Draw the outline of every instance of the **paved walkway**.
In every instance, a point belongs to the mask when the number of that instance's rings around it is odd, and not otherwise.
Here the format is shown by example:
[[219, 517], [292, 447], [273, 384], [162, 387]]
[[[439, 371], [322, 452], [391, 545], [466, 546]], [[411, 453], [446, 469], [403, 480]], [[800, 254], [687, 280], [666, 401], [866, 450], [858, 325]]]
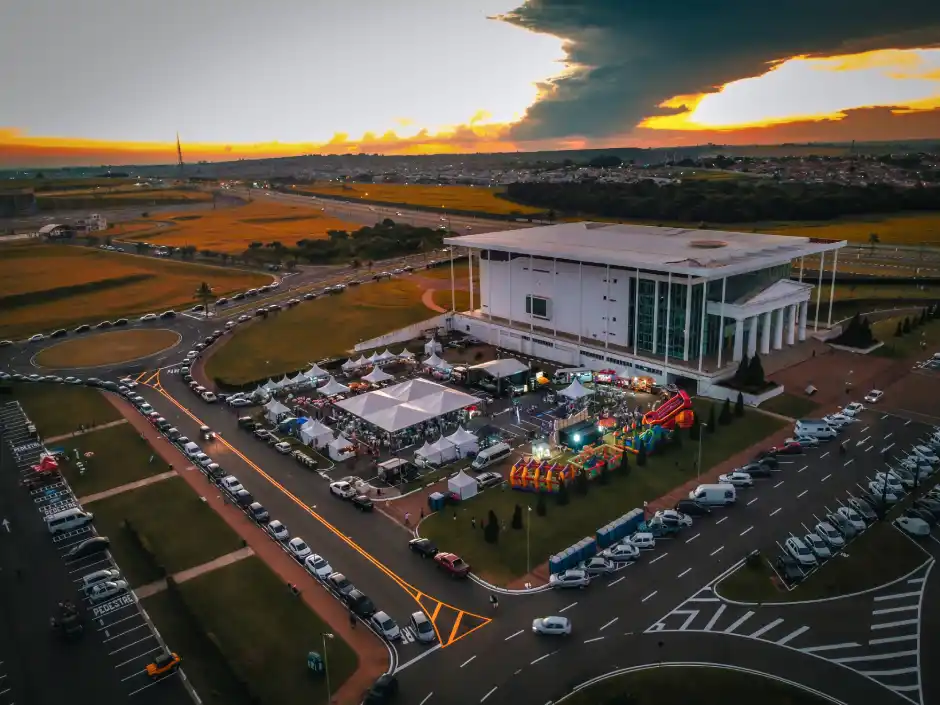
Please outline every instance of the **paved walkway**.
[[[220, 494], [214, 491], [206, 492], [207, 487], [213, 488], [202, 474], [192, 466], [188, 466], [179, 473], [225, 521], [284, 582], [303, 586], [300, 598], [338, 635], [356, 652], [358, 659], [358, 670], [334, 692], [334, 701], [342, 705], [359, 705], [362, 695], [376, 678], [388, 668], [388, 653], [385, 646], [368, 630], [351, 628], [346, 609], [327, 592], [313, 582], [304, 568], [276, 545], [241, 511], [222, 501]], [[168, 464], [179, 464], [182, 458], [176, 449], [126, 401], [112, 395], [106, 395], [109, 400], [150, 443]]]
[[[226, 554], [206, 563], [181, 571], [172, 575], [173, 579], [178, 583], [182, 583], [207, 573], [229, 565], [254, 555], [253, 549], [249, 546]], [[133, 589], [137, 596], [142, 599], [164, 591], [168, 588], [166, 579], [162, 579]]]
[[45, 443], [56, 442], [84, 435], [96, 431], [102, 430], [124, 424], [128, 422], [126, 418], [99, 425], [90, 427], [83, 430], [43, 439]]
[[122, 485], [97, 493], [78, 498], [79, 504], [83, 505], [104, 499], [168, 479], [177, 475], [176, 471], [170, 471]]

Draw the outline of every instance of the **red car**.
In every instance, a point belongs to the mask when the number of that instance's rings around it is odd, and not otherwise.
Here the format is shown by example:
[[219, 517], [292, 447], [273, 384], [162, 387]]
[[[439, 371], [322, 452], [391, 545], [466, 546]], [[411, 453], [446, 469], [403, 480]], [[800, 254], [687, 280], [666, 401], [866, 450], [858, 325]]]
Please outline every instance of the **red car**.
[[434, 558], [440, 568], [449, 573], [452, 577], [459, 578], [466, 578], [470, 571], [470, 565], [453, 553], [438, 553]]
[[778, 447], [774, 447], [771, 449], [773, 453], [786, 455], [795, 454], [803, 454], [803, 448], [801, 444], [797, 442], [789, 442]]

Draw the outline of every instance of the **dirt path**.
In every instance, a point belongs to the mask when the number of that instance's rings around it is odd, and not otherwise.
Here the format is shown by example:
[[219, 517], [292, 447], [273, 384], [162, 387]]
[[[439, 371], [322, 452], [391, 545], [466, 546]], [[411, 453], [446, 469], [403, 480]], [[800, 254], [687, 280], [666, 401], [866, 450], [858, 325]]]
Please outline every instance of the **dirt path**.
[[440, 306], [435, 302], [434, 297], [435, 289], [426, 289], [422, 295], [422, 303], [429, 309], [437, 313], [446, 313], [448, 310]]
[[[342, 705], [354, 705], [360, 703], [362, 695], [377, 677], [388, 668], [388, 652], [373, 634], [364, 629], [351, 628], [346, 610], [321, 587], [313, 583], [302, 566], [282, 551], [239, 510], [223, 501], [213, 485], [209, 484], [204, 476], [191, 465], [182, 469], [179, 473], [200, 496], [204, 496], [207, 502], [245, 542], [284, 582], [302, 586], [301, 597], [308, 606], [329, 625], [330, 629], [344, 639], [358, 655], [358, 669], [334, 692], [334, 701]], [[168, 465], [182, 466], [184, 462], [178, 451], [127, 402], [112, 395], [105, 395], [109, 400], [140, 433], [144, 435]]]

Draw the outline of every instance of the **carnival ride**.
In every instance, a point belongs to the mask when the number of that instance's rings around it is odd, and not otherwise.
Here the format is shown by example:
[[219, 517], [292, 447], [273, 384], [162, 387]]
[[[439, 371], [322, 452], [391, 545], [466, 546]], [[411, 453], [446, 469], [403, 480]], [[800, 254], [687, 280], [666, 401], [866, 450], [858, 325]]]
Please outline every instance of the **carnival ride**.
[[686, 429], [692, 426], [694, 418], [691, 399], [684, 390], [680, 390], [656, 408], [644, 414], [639, 424], [635, 423], [628, 425], [613, 433], [614, 446], [619, 449], [636, 454], [641, 447], [648, 453], [652, 452], [663, 439], [668, 439], [676, 428]]

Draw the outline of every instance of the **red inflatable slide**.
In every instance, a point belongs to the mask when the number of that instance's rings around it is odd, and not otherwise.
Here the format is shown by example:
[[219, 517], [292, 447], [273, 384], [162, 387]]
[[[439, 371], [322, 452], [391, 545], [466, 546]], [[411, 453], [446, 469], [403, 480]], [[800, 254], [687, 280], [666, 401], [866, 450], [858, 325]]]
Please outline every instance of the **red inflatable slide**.
[[671, 430], [676, 423], [677, 417], [681, 412], [692, 408], [691, 399], [685, 391], [680, 389], [677, 394], [668, 399], [658, 407], [644, 415], [642, 420], [645, 425], [659, 425]]

